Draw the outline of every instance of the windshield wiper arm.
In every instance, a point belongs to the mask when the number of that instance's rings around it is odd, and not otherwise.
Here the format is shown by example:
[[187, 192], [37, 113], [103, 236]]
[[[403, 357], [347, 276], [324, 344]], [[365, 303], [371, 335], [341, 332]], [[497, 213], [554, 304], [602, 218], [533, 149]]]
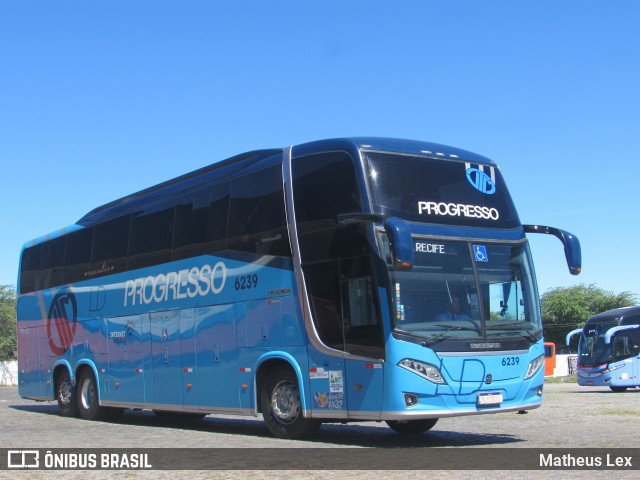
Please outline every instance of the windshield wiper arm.
[[482, 332], [477, 328], [458, 325], [448, 325], [436, 324], [433, 326], [442, 327], [445, 329], [437, 335], [434, 336], [427, 339], [424, 346], [430, 346], [436, 343], [451, 337], [446, 334], [452, 330], [456, 330], [473, 331], [478, 333]]
[[[534, 335], [541, 332], [541, 329], [536, 330], [535, 332], [531, 332], [528, 330], [524, 329], [522, 333], [517, 333], [515, 336], [521, 337], [534, 343], [540, 339]], [[524, 322], [522, 321], [518, 321], [514, 322], [510, 322], [505, 324], [495, 325], [487, 324], [487, 330], [494, 329], [498, 329], [506, 327], [509, 328], [509, 327], [522, 326]], [[507, 332], [501, 335], [507, 335], [511, 334], [511, 332]]]
[[531, 323], [527, 321], [514, 321], [506, 323], [497, 324], [491, 323], [495, 321], [491, 321], [487, 322], [487, 328], [499, 328], [508, 327], [521, 326], [526, 323]]
[[419, 346], [420, 345], [426, 348], [427, 344], [425, 337], [424, 337], [420, 335], [409, 332], [401, 329], [395, 328], [394, 331], [396, 333], [400, 333], [398, 334], [404, 335], [420, 340]]
[[474, 331], [479, 333], [480, 331], [481, 330], [476, 327], [469, 327], [458, 325], [452, 325], [434, 324], [434, 326], [445, 328], [445, 332], [447, 332], [453, 330], [457, 330]]
[[474, 331], [474, 332], [481, 333], [480, 329], [474, 327], [470, 327], [457, 325], [452, 325], [434, 324], [434, 326], [445, 328], [435, 336], [427, 337], [409, 332], [395, 327], [394, 332], [421, 340], [419, 344], [424, 347], [430, 346], [440, 341], [450, 338], [447, 333], [453, 330]]

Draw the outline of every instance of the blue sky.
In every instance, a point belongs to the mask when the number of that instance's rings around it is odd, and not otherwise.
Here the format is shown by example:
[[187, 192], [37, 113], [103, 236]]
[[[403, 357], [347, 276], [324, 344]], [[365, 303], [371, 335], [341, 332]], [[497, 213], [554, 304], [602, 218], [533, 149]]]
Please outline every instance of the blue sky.
[[500, 165], [524, 223], [552, 225], [575, 233], [582, 242], [584, 274], [573, 278], [566, 268], [561, 243], [552, 237], [530, 236], [541, 291], [581, 283], [594, 284], [609, 291], [640, 293], [635, 245], [639, 237], [637, 168], [640, 149], [640, 2], [629, 0], [610, 2], [585, 0], [489, 1], [240, 1], [178, 1], [40, 2], [26, 0], [0, 2], [0, 200], [3, 229], [0, 238], [0, 284], [16, 284], [20, 247], [30, 239], [71, 224], [94, 207], [159, 182], [247, 150], [288, 145], [324, 138], [364, 135], [410, 138], [452, 145], [492, 158]]

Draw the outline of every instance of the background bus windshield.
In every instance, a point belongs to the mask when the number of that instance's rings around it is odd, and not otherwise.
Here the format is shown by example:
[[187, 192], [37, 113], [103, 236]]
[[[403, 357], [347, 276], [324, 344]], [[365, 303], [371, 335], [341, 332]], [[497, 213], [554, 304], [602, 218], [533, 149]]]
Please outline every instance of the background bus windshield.
[[578, 349], [578, 361], [581, 366], [592, 367], [626, 359], [638, 355], [640, 351], [640, 330], [636, 329], [620, 332], [611, 337], [610, 343], [605, 343], [605, 338], [606, 334], [610, 329], [619, 325], [618, 320], [608, 322], [586, 325], [580, 339]]

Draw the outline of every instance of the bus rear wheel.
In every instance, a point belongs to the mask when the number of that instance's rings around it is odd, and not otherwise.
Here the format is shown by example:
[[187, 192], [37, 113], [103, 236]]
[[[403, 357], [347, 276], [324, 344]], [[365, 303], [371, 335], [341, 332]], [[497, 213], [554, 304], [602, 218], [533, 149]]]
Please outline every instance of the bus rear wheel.
[[278, 367], [269, 374], [261, 393], [261, 406], [263, 417], [271, 433], [278, 438], [297, 439], [308, 437], [317, 431], [321, 425], [321, 421], [303, 417], [302, 406], [297, 379], [293, 371], [286, 367]]
[[87, 420], [99, 420], [107, 418], [109, 412], [109, 408], [99, 406], [98, 386], [93, 373], [88, 369], [84, 369], [81, 373], [79, 378], [77, 395], [78, 405], [78, 409], [80, 417]]
[[398, 433], [405, 434], [419, 434], [429, 430], [434, 427], [438, 420], [436, 417], [432, 419], [410, 420], [391, 421], [386, 421], [387, 425], [392, 429]]
[[74, 417], [78, 415], [78, 409], [76, 396], [77, 394], [77, 387], [72, 383], [69, 372], [65, 368], [59, 374], [56, 381], [56, 396], [60, 415], [66, 417]]

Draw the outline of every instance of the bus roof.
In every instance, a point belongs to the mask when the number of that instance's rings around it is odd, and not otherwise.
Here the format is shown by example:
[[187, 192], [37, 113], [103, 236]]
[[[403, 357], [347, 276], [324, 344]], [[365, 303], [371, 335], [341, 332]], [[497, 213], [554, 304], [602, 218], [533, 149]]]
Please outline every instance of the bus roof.
[[[209, 165], [118, 199], [93, 209], [81, 218], [74, 224], [39, 237], [26, 243], [25, 248], [68, 233], [77, 229], [93, 225], [127, 213], [135, 212], [156, 201], [190, 189], [195, 189], [209, 182], [222, 181], [252, 167], [260, 168], [263, 160], [283, 152], [285, 148], [274, 148], [250, 151]], [[294, 156], [299, 156], [326, 151], [344, 150], [351, 151], [381, 151], [462, 160], [481, 164], [496, 165], [493, 161], [480, 155], [461, 149], [431, 142], [385, 137], [345, 137], [310, 142], [291, 146]]]
[[349, 137], [315, 141], [294, 146], [294, 155], [305, 155], [307, 151], [315, 153], [324, 150], [334, 150], [342, 148], [348, 149], [353, 148], [368, 151], [379, 151], [430, 156], [436, 158], [447, 158], [467, 161], [482, 164], [495, 165], [494, 161], [480, 155], [461, 149], [441, 144], [415, 140], [384, 137]]
[[75, 223], [79, 225], [88, 226], [137, 210], [161, 198], [166, 198], [192, 188], [196, 188], [210, 181], [224, 180], [226, 176], [231, 175], [235, 172], [254, 165], [267, 158], [282, 151], [282, 149], [266, 149], [244, 153], [188, 173], [113, 201], [92, 210]]
[[[193, 188], [211, 181], [219, 181], [245, 168], [250, 167], [275, 154], [283, 152], [284, 148], [250, 151], [210, 165], [151, 187], [113, 201], [92, 210], [75, 223], [79, 225], [87, 226], [104, 221], [124, 213], [132, 212], [160, 198], [170, 196], [188, 189]], [[413, 140], [379, 137], [353, 137], [323, 140], [292, 146], [295, 155], [340, 149], [386, 151], [471, 161], [475, 163], [494, 164], [491, 160], [471, 152], [440, 144]]]
[[591, 317], [587, 320], [586, 325], [597, 323], [602, 323], [614, 321], [618, 321], [619, 324], [624, 324], [626, 319], [633, 318], [635, 322], [639, 316], [640, 318], [640, 306], [632, 306], [630, 307], [625, 307], [614, 309], [597, 314]]

